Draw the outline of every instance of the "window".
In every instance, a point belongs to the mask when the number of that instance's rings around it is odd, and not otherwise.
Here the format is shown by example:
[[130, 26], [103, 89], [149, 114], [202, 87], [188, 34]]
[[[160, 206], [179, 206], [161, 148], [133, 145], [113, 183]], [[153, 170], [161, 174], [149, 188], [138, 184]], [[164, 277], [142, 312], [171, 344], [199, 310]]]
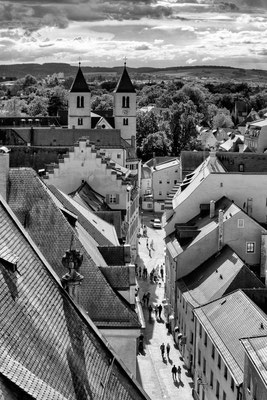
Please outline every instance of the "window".
[[159, 184], [162, 184], [162, 180], [159, 180]]
[[120, 159], [121, 158], [121, 154], [119, 152], [117, 155], [117, 159]]
[[115, 204], [119, 203], [119, 195], [115, 194], [111, 194], [107, 195], [107, 197], [108, 203], [112, 203]]
[[199, 348], [198, 350], [198, 364], [200, 367], [201, 363], [201, 352]]
[[212, 348], [211, 355], [214, 360], [215, 357], [215, 347], [212, 343]]
[[174, 180], [174, 185], [178, 184], [177, 183], [177, 180]]
[[186, 302], [185, 308], [185, 312], [187, 315], [187, 304]]
[[213, 372], [211, 369], [210, 374], [210, 387], [213, 388]]
[[204, 344], [207, 348], [207, 334], [205, 331], [204, 336]]
[[224, 377], [227, 381], [228, 374], [228, 370], [226, 364], [224, 367]]
[[123, 96], [122, 99], [122, 108], [129, 108], [130, 106], [130, 100], [129, 96]]
[[219, 399], [220, 388], [220, 384], [217, 380], [216, 382], [216, 398]]
[[161, 210], [164, 210], [165, 208], [164, 204], [161, 205]]
[[203, 356], [203, 374], [206, 375], [206, 360]]
[[159, 195], [161, 196], [162, 195], [162, 191], [159, 191]]
[[234, 390], [234, 380], [235, 379], [231, 378], [231, 388], [233, 392]]
[[217, 363], [218, 368], [221, 369], [221, 358], [220, 354], [218, 354], [218, 358]]
[[246, 253], [255, 253], [255, 249], [256, 243], [254, 242], [246, 242]]
[[183, 297], [183, 306], [182, 304], [183, 308], [183, 310], [185, 306], [185, 302]]
[[78, 118], [78, 124], [79, 126], [83, 125], [83, 118]]
[[192, 330], [190, 333], [190, 344], [193, 344], [193, 340], [194, 336]]
[[242, 164], [239, 164], [239, 172], [244, 172], [244, 164], [240, 163]]
[[199, 325], [199, 336], [201, 339], [202, 335], [202, 327], [203, 326]]
[[223, 400], [226, 400], [226, 394], [223, 390]]
[[170, 184], [170, 180], [167, 180], [167, 184]]
[[128, 118], [123, 118], [123, 125], [126, 126], [128, 125]]
[[192, 310], [191, 315], [191, 321], [194, 321], [194, 312]]
[[84, 108], [84, 96], [77, 96], [77, 108]]
[[244, 228], [244, 219], [238, 219], [237, 226], [239, 228]]

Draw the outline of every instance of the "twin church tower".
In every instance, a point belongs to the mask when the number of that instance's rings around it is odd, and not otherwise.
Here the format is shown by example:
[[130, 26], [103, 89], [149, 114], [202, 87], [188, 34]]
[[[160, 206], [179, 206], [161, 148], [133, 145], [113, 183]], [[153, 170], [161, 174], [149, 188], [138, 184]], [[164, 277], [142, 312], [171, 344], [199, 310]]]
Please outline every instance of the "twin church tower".
[[133, 85], [127, 71], [126, 64], [124, 62], [124, 68], [121, 76], [113, 93], [114, 98], [113, 107], [113, 117], [111, 118], [99, 117], [97, 125], [91, 115], [91, 93], [89, 89], [80, 66], [80, 64], [69, 94], [68, 127], [78, 129], [93, 129], [97, 128], [104, 129], [117, 129], [121, 131], [121, 138], [131, 144], [135, 143], [136, 135], [136, 93]]

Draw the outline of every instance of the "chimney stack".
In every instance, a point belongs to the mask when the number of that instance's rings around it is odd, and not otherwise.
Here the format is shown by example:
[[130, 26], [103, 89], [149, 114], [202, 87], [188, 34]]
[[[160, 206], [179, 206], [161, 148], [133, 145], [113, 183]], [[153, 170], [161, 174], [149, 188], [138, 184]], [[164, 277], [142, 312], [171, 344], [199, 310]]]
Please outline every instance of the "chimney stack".
[[7, 201], [8, 179], [9, 175], [9, 153], [7, 152], [1, 152], [0, 150], [0, 193], [3, 198]]
[[218, 224], [218, 251], [220, 251], [222, 249], [223, 245], [223, 213], [224, 215], [223, 210], [220, 209], [219, 211]]
[[216, 201], [212, 200], [210, 202], [210, 219], [214, 218], [215, 214], [215, 202]]

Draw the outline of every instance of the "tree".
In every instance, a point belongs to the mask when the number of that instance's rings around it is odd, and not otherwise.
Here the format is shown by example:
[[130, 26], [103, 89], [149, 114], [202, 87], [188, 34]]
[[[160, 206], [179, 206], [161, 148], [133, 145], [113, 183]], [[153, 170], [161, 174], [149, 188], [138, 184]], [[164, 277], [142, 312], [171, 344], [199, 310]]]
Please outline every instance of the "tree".
[[157, 156], [166, 156], [170, 154], [170, 142], [167, 137], [165, 133], [160, 131], [158, 132], [149, 134], [143, 141], [142, 147], [140, 149], [140, 155], [143, 161], [146, 161], [153, 157], [153, 152]]
[[48, 110], [47, 112], [48, 106], [48, 99], [44, 97], [38, 96], [34, 96], [31, 102], [29, 103], [28, 108], [28, 115], [31, 116], [44, 116], [48, 115]]
[[58, 111], [61, 110], [67, 109], [68, 101], [68, 92], [64, 87], [59, 85], [50, 90], [47, 95], [48, 95], [48, 106], [47, 110], [49, 115], [53, 116], [57, 116], [58, 115]]
[[186, 149], [191, 150], [194, 142], [197, 136], [197, 131], [196, 127], [200, 120], [202, 119], [203, 115], [197, 112], [197, 108], [191, 100], [186, 103], [180, 103], [173, 106], [170, 121], [170, 129], [172, 137], [172, 154], [176, 156], [179, 155], [182, 150]]
[[228, 110], [224, 108], [225, 109], [218, 109], [217, 113], [216, 114], [213, 118], [212, 121], [212, 125], [213, 129], [222, 128], [230, 128], [234, 126], [232, 119]]
[[91, 106], [92, 111], [105, 111], [113, 108], [113, 96], [109, 94], [104, 94], [100, 96], [96, 96], [92, 99]]
[[6, 101], [3, 106], [1, 110], [1, 114], [4, 116], [19, 117], [24, 116], [23, 110], [25, 110], [25, 101], [17, 97], [13, 97], [13, 98]]
[[143, 139], [147, 137], [150, 134], [152, 134], [159, 131], [158, 123], [157, 118], [154, 112], [152, 111], [146, 113], [144, 112], [139, 111], [137, 112], [136, 121], [136, 141], [137, 147], [141, 147]]

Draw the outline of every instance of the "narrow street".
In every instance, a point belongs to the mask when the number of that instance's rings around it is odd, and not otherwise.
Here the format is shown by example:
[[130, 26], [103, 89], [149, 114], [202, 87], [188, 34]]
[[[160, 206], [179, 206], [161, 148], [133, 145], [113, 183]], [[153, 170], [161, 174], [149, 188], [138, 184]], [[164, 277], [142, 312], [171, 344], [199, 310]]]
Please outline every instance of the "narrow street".
[[[148, 271], [147, 279], [138, 277], [139, 292], [139, 296], [141, 303], [144, 293], [150, 292], [150, 303], [154, 309], [156, 305], [161, 304], [163, 307], [161, 319], [153, 311], [150, 319], [147, 305], [142, 305], [146, 326], [144, 334], [144, 351], [138, 355], [138, 365], [137, 378], [152, 400], [172, 399], [183, 400], [193, 400], [192, 393], [193, 382], [184, 364], [180, 353], [176, 346], [172, 336], [168, 331], [166, 327], [166, 318], [164, 314], [165, 293], [164, 280], [160, 280], [156, 283], [150, 283], [150, 272], [158, 267], [160, 276], [160, 266], [164, 264], [164, 229], [153, 229], [149, 220], [153, 219], [153, 213], [143, 216], [143, 223], [147, 226], [148, 242], [149, 249], [147, 248], [147, 238], [141, 237], [139, 243], [138, 272], [141, 265], [142, 271], [145, 265]], [[173, 380], [172, 373], [172, 369], [173, 365], [181, 367], [181, 380]], [[170, 346], [169, 358], [166, 354], [162, 359], [160, 346], [164, 342], [166, 350], [167, 342]], [[151, 258], [149, 255], [149, 250], [152, 241], [154, 250], [150, 250]]]

